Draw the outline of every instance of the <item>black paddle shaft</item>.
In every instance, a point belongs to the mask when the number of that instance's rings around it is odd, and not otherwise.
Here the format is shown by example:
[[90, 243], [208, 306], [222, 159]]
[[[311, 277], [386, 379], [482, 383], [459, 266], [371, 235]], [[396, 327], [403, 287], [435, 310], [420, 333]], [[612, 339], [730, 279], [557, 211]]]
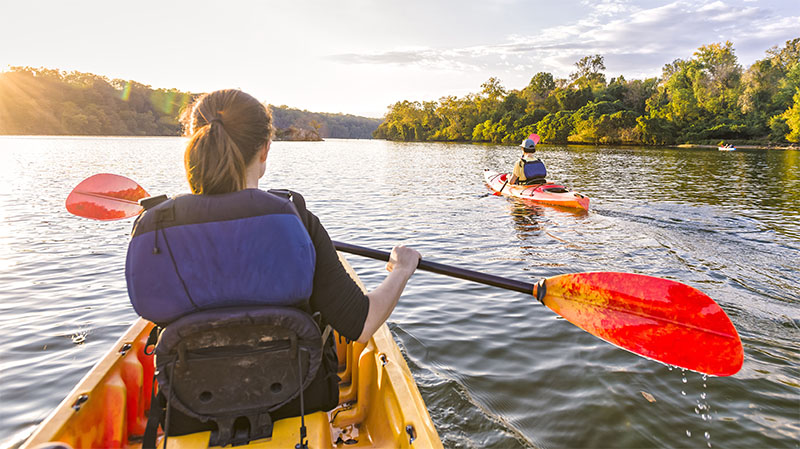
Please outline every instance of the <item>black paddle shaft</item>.
[[[428, 261], [421, 259], [417, 267], [418, 269], [462, 279], [509, 290], [529, 294], [533, 294], [534, 284], [522, 282], [493, 275], [487, 274]], [[389, 261], [390, 253], [350, 244], [333, 241], [336, 250], [348, 253], [383, 261]]]

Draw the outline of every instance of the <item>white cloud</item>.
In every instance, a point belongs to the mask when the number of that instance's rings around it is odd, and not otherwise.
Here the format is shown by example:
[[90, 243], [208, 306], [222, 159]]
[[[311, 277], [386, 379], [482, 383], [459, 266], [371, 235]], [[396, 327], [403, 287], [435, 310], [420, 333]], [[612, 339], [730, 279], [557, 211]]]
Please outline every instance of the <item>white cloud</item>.
[[730, 8], [721, 1], [717, 1], [710, 4], [701, 6], [698, 10], [699, 12], [722, 11]]
[[750, 7], [743, 9], [727, 9], [723, 11], [714, 11], [715, 14], [708, 19], [719, 22], [729, 22], [732, 24], [739, 24], [744, 23], [746, 19], [751, 19], [758, 18], [761, 12], [758, 7]]
[[434, 70], [479, 70], [486, 66], [491, 75], [502, 77], [508, 71], [511, 78], [518, 78], [522, 67], [528, 67], [528, 77], [539, 71], [551, 71], [556, 77], [566, 77], [574, 68], [574, 62], [586, 55], [600, 54], [605, 57], [608, 76], [624, 75], [628, 77], [658, 76], [663, 66], [677, 58], [690, 58], [695, 50], [702, 45], [729, 40], [733, 42], [740, 59], [748, 64], [764, 56], [764, 51], [774, 45], [783, 45], [784, 41], [800, 36], [800, 15], [782, 17], [774, 11], [759, 5], [743, 5], [742, 0], [706, 2], [698, 0], [677, 0], [646, 8], [635, 6], [624, 0], [605, 0], [598, 2], [582, 1], [587, 10], [586, 14], [567, 24], [540, 29], [533, 35], [515, 34], [498, 43], [458, 48], [439, 49], [429, 48], [410, 51], [392, 51], [370, 54], [352, 54], [331, 56], [335, 60], [364, 64], [408, 64], [422, 66]]
[[603, 15], [614, 15], [632, 11], [638, 9], [634, 4], [633, 6], [629, 0], [584, 0], [580, 3], [588, 8], [592, 9], [596, 14]]

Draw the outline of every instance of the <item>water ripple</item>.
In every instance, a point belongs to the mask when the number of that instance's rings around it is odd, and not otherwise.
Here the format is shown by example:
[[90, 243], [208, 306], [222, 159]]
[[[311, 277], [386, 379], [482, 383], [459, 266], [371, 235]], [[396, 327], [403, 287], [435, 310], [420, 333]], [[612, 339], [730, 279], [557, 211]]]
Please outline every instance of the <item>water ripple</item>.
[[[800, 290], [796, 263], [800, 254], [800, 151], [726, 152], [666, 149], [542, 147], [551, 178], [593, 198], [589, 213], [577, 213], [491, 195], [483, 183], [482, 170], [509, 168], [518, 156], [517, 148], [489, 145], [432, 144], [331, 140], [319, 143], [274, 142], [262, 188], [290, 188], [301, 192], [334, 239], [383, 250], [401, 241], [421, 250], [426, 259], [528, 282], [565, 273], [593, 271], [633, 272], [678, 280], [705, 291], [727, 311], [740, 333], [746, 350], [743, 370], [731, 378], [707, 378], [655, 363], [608, 345], [556, 316], [529, 296], [422, 272], [414, 276], [389, 321], [445, 444], [451, 448], [621, 447], [796, 447], [800, 436], [796, 405], [800, 402], [800, 346], [798, 342]], [[151, 194], [184, 192], [188, 189], [182, 171], [182, 138], [18, 138], [0, 137], [0, 412], [0, 442], [18, 441], [57, 404], [135, 318], [127, 298], [123, 267], [131, 221], [100, 223], [71, 217], [64, 209], [65, 196], [81, 179], [98, 172], [114, 172], [134, 178]], [[378, 285], [385, 275], [384, 263], [352, 256], [348, 258], [369, 289]]]

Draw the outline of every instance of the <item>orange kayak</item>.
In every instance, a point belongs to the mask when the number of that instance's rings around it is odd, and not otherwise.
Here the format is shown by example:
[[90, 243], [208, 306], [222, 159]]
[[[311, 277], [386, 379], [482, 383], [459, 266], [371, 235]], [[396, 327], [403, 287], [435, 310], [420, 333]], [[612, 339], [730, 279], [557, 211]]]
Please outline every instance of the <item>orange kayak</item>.
[[[442, 444], [411, 373], [387, 326], [383, 324], [366, 345], [355, 342], [346, 343], [336, 337], [340, 369], [339, 406], [330, 412], [316, 412], [305, 417], [309, 447], [315, 449], [352, 448], [443, 448]], [[150, 405], [154, 366], [153, 356], [142, 352], [153, 324], [139, 318], [52, 413], [37, 428], [21, 448], [35, 448], [44, 443], [62, 443], [72, 448], [140, 448]], [[272, 438], [251, 441], [248, 445], [239, 447], [266, 449], [277, 448], [293, 448], [299, 440], [299, 416], [275, 421]], [[210, 432], [206, 431], [182, 436], [169, 436], [167, 444], [168, 449], [208, 447]], [[339, 256], [351, 275], [360, 283], [348, 263]], [[159, 436], [157, 446], [163, 448], [163, 437]]]
[[561, 185], [549, 183], [534, 185], [513, 185], [505, 183], [509, 177], [509, 173], [499, 173], [486, 169], [484, 173], [486, 183], [493, 190], [500, 193], [524, 200], [545, 204], [577, 209], [588, 210], [590, 201], [589, 197], [577, 192], [572, 191]]

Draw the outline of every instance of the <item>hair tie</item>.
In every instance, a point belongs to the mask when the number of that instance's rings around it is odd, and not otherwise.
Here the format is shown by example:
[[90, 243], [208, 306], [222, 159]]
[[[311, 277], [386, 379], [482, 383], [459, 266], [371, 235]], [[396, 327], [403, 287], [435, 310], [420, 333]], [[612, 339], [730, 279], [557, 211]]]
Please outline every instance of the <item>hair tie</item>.
[[217, 117], [212, 119], [209, 121], [209, 124], [211, 124], [215, 122], [218, 122], [219, 124], [224, 126], [224, 124], [221, 118]]

